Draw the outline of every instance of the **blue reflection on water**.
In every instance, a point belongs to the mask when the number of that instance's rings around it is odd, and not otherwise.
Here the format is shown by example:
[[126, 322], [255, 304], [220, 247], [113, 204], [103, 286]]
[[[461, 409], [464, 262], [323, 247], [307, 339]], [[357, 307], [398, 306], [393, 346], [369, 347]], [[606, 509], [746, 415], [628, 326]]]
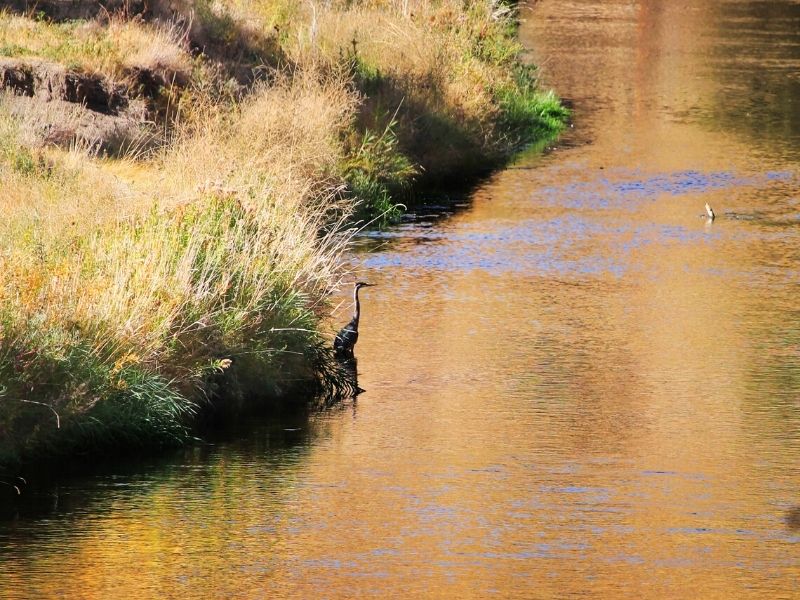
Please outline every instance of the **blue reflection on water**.
[[498, 228], [487, 230], [485, 221], [480, 232], [467, 226], [459, 229], [443, 230], [433, 237], [427, 232], [404, 232], [402, 237], [418, 243], [368, 255], [364, 260], [364, 265], [369, 268], [402, 267], [413, 270], [459, 271], [482, 270], [498, 273], [535, 274], [554, 274], [575, 273], [587, 275], [605, 273], [621, 276], [631, 266], [594, 249], [589, 249], [591, 239], [599, 235], [607, 237], [610, 232], [619, 239], [620, 248], [627, 251], [656, 242], [665, 243], [672, 241], [680, 243], [699, 241], [708, 237], [708, 233], [673, 225], [651, 224], [624, 224], [608, 225], [575, 214], [543, 221], [525, 220], [506, 227], [500, 222], [495, 222]]
[[662, 195], [675, 196], [710, 192], [735, 187], [762, 186], [770, 182], [792, 179], [793, 174], [788, 172], [770, 172], [755, 176], [741, 176], [725, 171], [705, 173], [690, 170], [623, 181], [602, 179], [539, 188], [535, 199], [546, 205], [557, 205], [569, 208], [583, 208], [600, 209], [615, 208], [643, 200], [653, 200]]
[[[433, 229], [412, 224], [385, 231], [364, 233], [364, 237], [408, 242], [366, 256], [364, 266], [377, 269], [399, 267], [410, 270], [447, 272], [481, 270], [497, 274], [522, 274], [556, 276], [570, 274], [588, 276], [605, 274], [620, 277], [635, 266], [624, 255], [651, 244], [690, 243], [708, 242], [721, 236], [719, 231], [666, 223], [652, 223], [598, 218], [585, 210], [623, 207], [630, 210], [639, 203], [668, 195], [674, 196], [701, 193], [742, 186], [766, 186], [775, 181], [791, 179], [794, 175], [787, 172], [772, 172], [751, 176], [743, 176], [724, 171], [706, 173], [689, 170], [614, 181], [605, 178], [540, 188], [535, 198], [523, 199], [539, 207], [556, 206], [574, 211], [551, 218], [542, 218], [484, 219], [476, 223], [464, 223]], [[598, 239], [606, 239], [610, 247], [596, 244]], [[743, 234], [728, 231], [727, 236]], [[637, 175], [636, 171], [628, 171], [629, 176]]]

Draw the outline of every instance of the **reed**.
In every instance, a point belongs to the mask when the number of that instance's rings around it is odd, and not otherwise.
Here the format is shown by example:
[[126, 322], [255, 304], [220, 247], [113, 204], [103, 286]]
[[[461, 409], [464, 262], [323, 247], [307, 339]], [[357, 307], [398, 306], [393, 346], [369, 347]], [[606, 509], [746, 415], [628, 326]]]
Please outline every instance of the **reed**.
[[[254, 90], [247, 100], [224, 113], [211, 111], [204, 129], [175, 140], [169, 150], [140, 164], [121, 182], [122, 165], [108, 159], [53, 158], [47, 176], [38, 171], [36, 158], [4, 162], [3, 189], [18, 217], [7, 223], [0, 260], [0, 303], [3, 307], [0, 369], [6, 389], [0, 401], [0, 426], [6, 448], [48, 448], [53, 440], [80, 439], [82, 444], [173, 442], [185, 437], [187, 419], [208, 396], [210, 384], [220, 372], [270, 368], [278, 386], [302, 377], [313, 380], [320, 371], [320, 323], [327, 310], [327, 295], [342, 275], [340, 257], [350, 237], [346, 222], [353, 205], [341, 193], [341, 182], [327, 174], [341, 159], [336, 141], [353, 114], [355, 98], [340, 81], [315, 73], [297, 72]], [[43, 404], [59, 414], [63, 430], [56, 436], [56, 422]], [[70, 201], [57, 196], [68, 189]]]
[[[394, 148], [418, 172], [411, 179], [403, 172], [389, 187], [394, 191], [411, 189], [406, 180], [417, 179], [416, 188], [461, 182], [497, 166], [526, 145], [559, 134], [569, 114], [553, 93], [540, 89], [536, 66], [523, 62], [523, 49], [516, 38], [517, 18], [515, 3], [498, 0], [442, 0], [438, 2], [397, 0], [362, 2], [311, 2], [295, 6], [291, 22], [279, 25], [286, 39], [285, 54], [298, 64], [346, 64], [363, 101], [359, 111], [355, 129], [367, 139], [375, 133], [390, 130], [397, 142]], [[268, 23], [287, 13], [284, 1], [254, 0], [247, 6], [259, 5]]]

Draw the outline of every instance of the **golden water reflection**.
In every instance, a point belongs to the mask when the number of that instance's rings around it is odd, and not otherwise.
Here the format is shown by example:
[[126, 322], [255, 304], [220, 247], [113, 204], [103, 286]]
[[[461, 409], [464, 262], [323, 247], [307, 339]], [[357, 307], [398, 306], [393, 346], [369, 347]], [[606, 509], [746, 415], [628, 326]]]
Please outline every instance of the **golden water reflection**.
[[[157, 469], [72, 483], [58, 491], [64, 508], [0, 525], [0, 586], [9, 597], [415, 597], [792, 598], [800, 588], [800, 331], [799, 109], [800, 11], [796, 3], [539, 0], [528, 14], [522, 35], [548, 80], [575, 103], [575, 126], [559, 148], [542, 157], [529, 156], [479, 187], [466, 210], [432, 224], [416, 222], [365, 238], [365, 277], [379, 285], [366, 293], [359, 351], [360, 385], [368, 390], [357, 402], [286, 427], [253, 430], [245, 439], [187, 452]], [[712, 224], [701, 218], [707, 201], [721, 216]]]

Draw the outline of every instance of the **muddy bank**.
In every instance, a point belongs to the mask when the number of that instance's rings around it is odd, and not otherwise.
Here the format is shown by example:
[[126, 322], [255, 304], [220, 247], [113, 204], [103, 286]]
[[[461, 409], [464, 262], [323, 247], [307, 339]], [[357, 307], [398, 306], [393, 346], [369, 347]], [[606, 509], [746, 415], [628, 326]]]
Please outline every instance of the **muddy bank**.
[[54, 62], [38, 59], [0, 58], [0, 92], [11, 114], [23, 122], [27, 146], [55, 145], [66, 148], [73, 146], [83, 147], [94, 153], [117, 154], [134, 145], [145, 145], [155, 134], [153, 125], [161, 120], [159, 97], [164, 87], [186, 83], [172, 73], [143, 68], [130, 68], [122, 81], [113, 81], [99, 74], [82, 72]]

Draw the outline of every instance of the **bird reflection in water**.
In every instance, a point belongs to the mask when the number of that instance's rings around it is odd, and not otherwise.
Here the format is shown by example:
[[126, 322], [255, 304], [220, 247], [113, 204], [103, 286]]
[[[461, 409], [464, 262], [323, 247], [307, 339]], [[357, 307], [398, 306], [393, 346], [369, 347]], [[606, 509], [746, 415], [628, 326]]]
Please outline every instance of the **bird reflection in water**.
[[0, 485], [7, 487], [9, 490], [13, 490], [18, 496], [21, 495], [23, 487], [27, 485], [27, 481], [23, 478], [19, 476], [13, 476], [7, 475], [0, 473]]
[[357, 396], [366, 391], [358, 385], [357, 360], [355, 356], [345, 358], [339, 357], [337, 359], [340, 365], [347, 375], [352, 385], [352, 399], [356, 400]]

